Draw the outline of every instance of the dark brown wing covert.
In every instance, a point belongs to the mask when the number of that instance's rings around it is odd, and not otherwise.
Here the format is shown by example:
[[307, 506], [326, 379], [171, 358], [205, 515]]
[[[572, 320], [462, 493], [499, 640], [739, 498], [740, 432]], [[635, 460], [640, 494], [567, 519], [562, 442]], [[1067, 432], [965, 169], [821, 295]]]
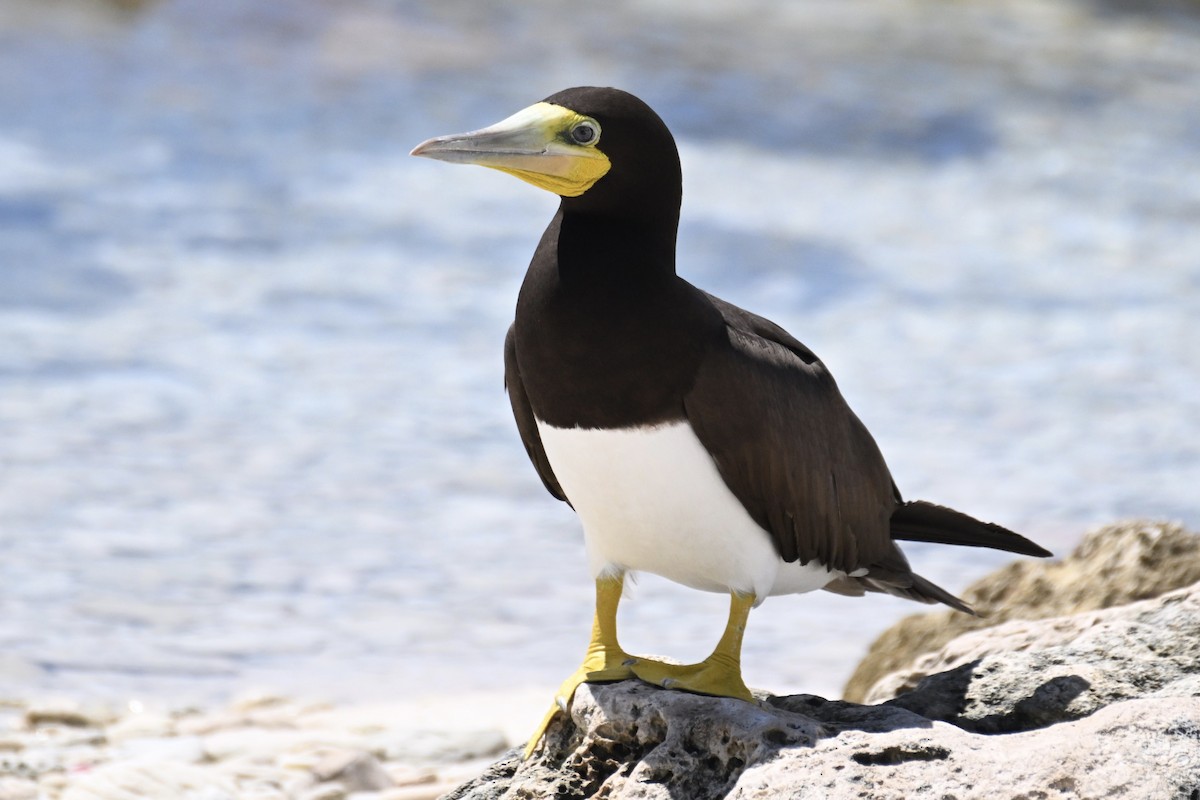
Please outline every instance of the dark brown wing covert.
[[770, 321], [710, 296], [727, 323], [727, 339], [706, 357], [684, 402], [687, 419], [714, 459], [727, 485], [756, 521], [769, 532], [784, 561], [817, 562], [849, 573], [884, 559], [894, 551], [888, 521], [896, 505], [890, 474], [873, 438], [844, 401], [831, 375], [811, 351]]

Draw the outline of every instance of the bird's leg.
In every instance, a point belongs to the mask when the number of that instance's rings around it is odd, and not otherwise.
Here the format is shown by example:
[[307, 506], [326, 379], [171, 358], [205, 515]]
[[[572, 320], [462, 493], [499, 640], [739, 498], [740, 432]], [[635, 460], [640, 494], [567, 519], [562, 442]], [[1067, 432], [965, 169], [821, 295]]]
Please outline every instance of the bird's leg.
[[566, 712], [577, 687], [584, 682], [617, 681], [633, 677], [630, 666], [635, 660], [621, 648], [617, 641], [616, 624], [617, 611], [623, 588], [623, 574], [616, 577], [602, 577], [595, 580], [596, 592], [595, 613], [591, 638], [582, 665], [560, 685], [555, 697], [555, 701], [528, 742], [524, 754], [525, 759], [530, 756], [540, 741], [552, 719], [560, 712]]
[[721, 638], [711, 654], [701, 663], [686, 665], [674, 665], [639, 659], [631, 668], [638, 678], [655, 685], [710, 695], [737, 698], [753, 702], [753, 697], [741, 677], [740, 658], [743, 636], [749, 612], [754, 604], [755, 596], [732, 593], [728, 623]]

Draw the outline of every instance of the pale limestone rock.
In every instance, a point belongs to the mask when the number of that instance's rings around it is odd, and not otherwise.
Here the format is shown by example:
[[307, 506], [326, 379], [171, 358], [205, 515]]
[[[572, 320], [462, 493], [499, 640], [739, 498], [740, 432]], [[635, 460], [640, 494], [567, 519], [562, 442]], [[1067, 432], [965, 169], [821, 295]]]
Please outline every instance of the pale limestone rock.
[[167, 760], [188, 763], [201, 763], [209, 757], [199, 736], [165, 736], [160, 738], [142, 738], [122, 740], [111, 752], [109, 757], [115, 760]]
[[898, 729], [881, 735], [850, 731], [841, 742], [825, 740], [810, 752], [793, 751], [747, 769], [727, 797], [741, 799], [810, 796], [835, 800], [864, 797], [874, 800], [908, 800], [912, 798], [1030, 798], [1135, 800], [1200, 797], [1200, 745], [1194, 720], [1200, 712], [1200, 699], [1131, 701], [1107, 707], [1093, 716], [1076, 722], [1000, 737], [972, 735], [936, 722], [925, 736]]
[[241, 786], [238, 794], [239, 800], [291, 800], [296, 795], [279, 787], [271, 786]]
[[873, 685], [886, 675], [905, 668], [923, 654], [935, 652], [955, 638], [970, 631], [986, 629], [1011, 620], [1035, 620], [1108, 608], [1155, 597], [1200, 581], [1200, 537], [1175, 523], [1135, 521], [1109, 526], [1090, 532], [1070, 556], [1060, 561], [1049, 562], [1029, 560], [1016, 561], [979, 580], [964, 591], [962, 596], [984, 616], [975, 617], [947, 610], [915, 614], [900, 621], [878, 637], [849, 680], [843, 694], [845, 699], [862, 703]]
[[870, 691], [870, 702], [885, 702], [980, 733], [997, 733], [1027, 729], [1082, 717], [1112, 703], [1136, 698], [1200, 696], [1200, 588], [1200, 584], [1158, 598], [1111, 609], [1034, 622], [1019, 621], [958, 637], [939, 651], [922, 657], [911, 669], [886, 677]]
[[317, 780], [322, 782], [336, 780], [345, 787], [348, 792], [376, 791], [392, 787], [394, 782], [378, 761], [371, 754], [361, 751], [346, 750], [331, 754], [314, 767], [312, 771]]
[[31, 728], [49, 725], [58, 725], [85, 728], [100, 728], [116, 720], [119, 716], [115, 710], [108, 706], [93, 704], [84, 704], [72, 700], [54, 699], [32, 705], [26, 709], [24, 717], [26, 726]]
[[38, 775], [38, 783], [40, 791], [39, 800], [43, 798], [57, 798], [61, 793], [69, 784], [69, 780], [66, 774], [59, 772], [50, 772]]
[[136, 713], [131, 713], [113, 722], [106, 727], [105, 734], [109, 741], [119, 742], [129, 739], [139, 739], [170, 736], [176, 734], [175, 721], [167, 714], [154, 711], [144, 711]]
[[293, 701], [287, 696], [265, 691], [251, 691], [238, 696], [230, 703], [229, 710], [242, 714], [291, 705]]
[[217, 771], [186, 763], [170, 761], [130, 761], [105, 765], [74, 780], [62, 794], [62, 800], [127, 800], [134, 797], [143, 800], [237, 800], [236, 785]]
[[289, 751], [322, 746], [353, 746], [354, 738], [350, 733], [331, 731], [327, 732], [246, 727], [218, 731], [202, 738], [208, 758], [219, 761], [236, 757], [252, 761], [273, 762], [282, 754]]
[[[896, 708], [859, 706], [807, 696], [777, 698], [764, 709], [729, 700], [691, 696], [628, 681], [617, 685], [580, 688], [572, 710], [573, 725], [552, 725], [546, 747], [526, 763], [515, 750], [476, 779], [447, 795], [448, 800], [479, 800], [606, 797], [610, 800], [696, 800], [817, 797], [827, 800], [883, 800], [1053, 797], [1057, 800], [1187, 798], [1200, 787], [1200, 698], [1130, 700], [1103, 708], [1093, 716], [1054, 726], [1000, 736], [982, 736]], [[804, 715], [786, 708], [805, 708]]]
[[454, 783], [442, 782], [425, 784], [425, 786], [406, 786], [393, 789], [385, 789], [376, 795], [377, 800], [436, 800], [445, 794], [451, 792], [461, 781]]
[[495, 756], [505, 751], [510, 745], [508, 738], [499, 729], [477, 729], [473, 730], [426, 730], [422, 731], [402, 730], [385, 731], [374, 734], [367, 740], [368, 746], [386, 760], [396, 760], [417, 763], [450, 763]]
[[304, 792], [299, 795], [299, 800], [344, 800], [347, 796], [347, 792], [345, 788], [341, 783], [334, 782], [320, 784]]
[[220, 731], [244, 727], [245, 721], [244, 716], [225, 709], [209, 712], [192, 709], [187, 712], [178, 716], [175, 720], [175, 729], [179, 734], [204, 736]]
[[527, 762], [514, 752], [447, 796], [451, 800], [579, 798], [688, 800], [802, 798], [874, 800], [1005, 798], [1072, 800], [1193, 800], [1200, 797], [1200, 589], [1199, 585], [1129, 606], [1030, 623], [1018, 622], [960, 637], [893, 685], [916, 688], [881, 705], [867, 706], [804, 695], [772, 698], [759, 705], [666, 691], [633, 681], [579, 689], [568, 718], [553, 723], [541, 749]]
[[423, 786], [400, 787], [383, 791], [377, 795], [377, 800], [438, 800], [455, 788], [461, 782], [440, 782]]
[[396, 787], [422, 786], [434, 783], [438, 777], [436, 771], [428, 767], [416, 767], [410, 764], [396, 763], [389, 763], [384, 766]]
[[[80, 704], [64, 701], [8, 704], [2, 711], [6, 730], [0, 738], [0, 774], [14, 781], [5, 791], [27, 793], [31, 785], [40, 800], [128, 800], [172, 797], [181, 800], [297, 800], [330, 796], [347, 800], [432, 800], [481, 770], [485, 762], [427, 763], [427, 756], [494, 754], [504, 743], [495, 731], [458, 725], [438, 736], [413, 728], [411, 717], [382, 706], [337, 708], [269, 695], [243, 698], [232, 706], [215, 710], [193, 708], [169, 712], [147, 710], [137, 701], [123, 707], [124, 715], [100, 727], [101, 716], [88, 714]], [[388, 755], [419, 754], [418, 761], [383, 760]], [[27, 720], [29, 708], [37, 713]]]

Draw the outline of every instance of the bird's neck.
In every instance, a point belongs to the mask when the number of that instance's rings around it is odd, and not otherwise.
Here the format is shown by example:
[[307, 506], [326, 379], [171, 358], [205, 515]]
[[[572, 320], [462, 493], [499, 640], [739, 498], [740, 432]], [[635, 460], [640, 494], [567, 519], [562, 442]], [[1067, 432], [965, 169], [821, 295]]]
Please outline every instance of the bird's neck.
[[572, 213], [561, 209], [556, 217], [556, 257], [558, 277], [564, 287], [595, 291], [610, 287], [628, 291], [636, 287], [649, 287], [670, 282], [675, 276], [675, 254], [678, 213], [662, 218], [630, 217]]
[[627, 221], [578, 218], [560, 213], [548, 226], [523, 282], [516, 309], [515, 350], [523, 385], [537, 418], [555, 427], [613, 428], [681, 420], [682, 396], [694, 379], [699, 359], [724, 328], [720, 317], [706, 297], [674, 274], [674, 225], [644, 227]]

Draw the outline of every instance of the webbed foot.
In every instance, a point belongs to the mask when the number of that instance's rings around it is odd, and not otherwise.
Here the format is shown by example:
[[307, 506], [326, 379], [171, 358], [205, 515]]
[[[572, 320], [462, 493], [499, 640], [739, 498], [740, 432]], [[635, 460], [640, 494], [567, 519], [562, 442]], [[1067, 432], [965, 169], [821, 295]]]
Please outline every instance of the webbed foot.
[[676, 689], [707, 695], [736, 698], [750, 702], [755, 700], [742, 679], [738, 665], [711, 656], [704, 661], [695, 664], [677, 665], [654, 661], [640, 661], [632, 666], [633, 673], [641, 680], [663, 688]]

